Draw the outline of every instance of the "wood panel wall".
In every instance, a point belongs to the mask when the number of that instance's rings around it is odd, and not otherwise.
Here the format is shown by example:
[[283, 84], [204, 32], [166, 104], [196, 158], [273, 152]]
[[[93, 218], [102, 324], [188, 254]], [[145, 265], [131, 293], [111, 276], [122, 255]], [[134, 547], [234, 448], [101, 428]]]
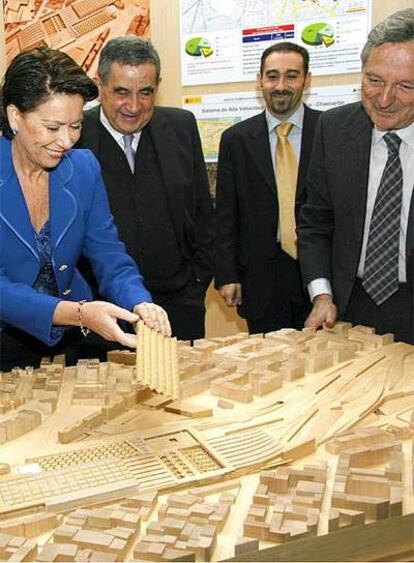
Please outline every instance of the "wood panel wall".
[[3, 14], [3, 10], [0, 10], [0, 77], [2, 77], [4, 73], [6, 64], [5, 48], [4, 39], [4, 33]]

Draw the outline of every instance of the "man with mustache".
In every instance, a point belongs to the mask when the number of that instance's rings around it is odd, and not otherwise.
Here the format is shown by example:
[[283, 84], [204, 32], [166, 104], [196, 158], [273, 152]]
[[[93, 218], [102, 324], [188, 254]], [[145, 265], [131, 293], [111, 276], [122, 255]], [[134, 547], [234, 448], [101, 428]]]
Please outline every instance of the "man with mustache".
[[195, 118], [190, 112], [180, 109], [155, 106], [156, 95], [161, 80], [159, 55], [151, 43], [135, 36], [111, 38], [102, 51], [95, 80], [98, 87], [101, 105], [86, 112], [79, 146], [91, 149], [100, 162], [112, 212], [121, 238], [128, 252], [136, 261], [154, 301], [167, 311], [173, 335], [185, 341], [204, 337], [205, 294], [212, 278], [213, 210], [209, 191], [207, 173]]
[[224, 132], [221, 140], [218, 165], [216, 210], [217, 230], [215, 245], [215, 285], [228, 307], [237, 306], [239, 315], [246, 319], [250, 333], [264, 333], [286, 327], [301, 329], [310, 310], [310, 300], [304, 292], [297, 260], [295, 222], [300, 208], [305, 199], [304, 185], [309, 162], [315, 126], [320, 113], [307, 107], [302, 101], [303, 93], [310, 86], [309, 55], [305, 48], [290, 42], [279, 42], [266, 49], [262, 54], [260, 71], [257, 76], [257, 84], [263, 95], [266, 107], [264, 112], [233, 126]]
[[394, 333], [395, 339], [414, 344], [413, 302], [414, 212], [414, 8], [394, 13], [373, 28], [361, 53], [362, 70], [361, 101], [330, 110], [321, 117], [317, 129], [307, 185], [308, 200], [303, 207], [298, 231], [300, 257], [304, 280], [313, 299], [313, 308], [306, 324], [311, 327], [332, 326], [338, 318], [349, 322], [375, 327], [378, 333]]

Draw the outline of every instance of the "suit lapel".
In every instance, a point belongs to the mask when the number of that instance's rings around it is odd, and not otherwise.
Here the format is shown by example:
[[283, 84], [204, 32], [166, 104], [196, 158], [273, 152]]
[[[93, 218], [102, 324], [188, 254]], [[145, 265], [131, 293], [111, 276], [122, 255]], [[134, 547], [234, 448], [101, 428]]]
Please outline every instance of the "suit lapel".
[[[361, 106], [357, 114], [353, 113], [349, 120], [348, 127], [349, 133], [348, 140], [342, 147], [342, 158], [344, 174], [344, 184], [347, 190], [348, 207], [350, 214], [353, 218], [354, 233], [359, 245], [362, 241], [365, 219], [368, 184], [372, 131], [372, 124], [369, 118]], [[365, 204], [361, 205], [362, 200]]]
[[414, 249], [414, 186], [412, 192], [411, 196], [409, 212], [409, 218], [407, 232], [407, 253], [412, 252]]
[[274, 172], [272, 162], [270, 151], [269, 137], [265, 115], [265, 112], [262, 113], [252, 118], [251, 122], [251, 126], [245, 136], [245, 142], [246, 148], [252, 159], [261, 173], [268, 188], [274, 194], [276, 189], [275, 184]]
[[68, 183], [72, 177], [73, 173], [73, 164], [69, 157], [65, 157], [60, 164], [58, 168], [49, 174], [49, 196], [50, 214], [51, 234], [52, 246], [55, 250], [75, 220], [77, 209], [77, 205], [75, 197], [67, 187]]
[[296, 200], [300, 201], [304, 193], [308, 168], [311, 156], [315, 126], [321, 112], [319, 112], [312, 110], [305, 105], [304, 110], [303, 128], [302, 132], [301, 143], [300, 158], [298, 170], [298, 175], [296, 195]]
[[86, 126], [82, 130], [81, 142], [81, 146], [85, 146], [89, 148], [95, 155], [99, 155], [100, 135], [100, 122], [99, 118], [100, 110], [100, 106], [96, 106], [90, 110], [85, 113], [84, 120]]
[[[406, 270], [407, 280], [409, 283], [411, 288], [413, 288], [414, 281], [413, 277], [414, 277], [414, 217], [414, 187], [413, 190], [410, 205], [408, 225], [407, 227], [406, 248]], [[413, 292], [410, 290], [410, 294], [412, 297]], [[414, 320], [414, 310], [413, 312], [413, 322]]]
[[[251, 120], [252, 125], [246, 137], [246, 147], [253, 160], [261, 172], [270, 190], [275, 194], [275, 182], [274, 173], [270, 151], [269, 137], [265, 113], [263, 112]], [[298, 173], [297, 192], [296, 196], [299, 200], [305, 186], [305, 182], [313, 143], [313, 135], [316, 122], [319, 116], [319, 112], [311, 110], [305, 106], [305, 112], [301, 145], [301, 155], [299, 165]]]
[[100, 106], [97, 106], [87, 111], [85, 115], [85, 126], [82, 132], [82, 136], [80, 146], [89, 148], [95, 155], [99, 162], [104, 163], [107, 155], [107, 151], [105, 151], [105, 146], [110, 144], [110, 151], [112, 155], [118, 155], [126, 160], [125, 154], [119, 145], [102, 123], [100, 120]]
[[411, 309], [412, 330], [414, 336], [414, 290], [413, 292], [414, 284], [414, 188], [413, 190], [410, 206], [408, 226], [407, 227], [406, 250], [406, 272], [407, 280], [409, 291], [408, 290]]
[[88, 111], [85, 115], [85, 126], [82, 133], [81, 146], [89, 148], [100, 163], [107, 194], [112, 208], [116, 198], [116, 210], [121, 211], [127, 215], [134, 214], [139, 207], [139, 203], [137, 199], [137, 190], [130, 190], [132, 176], [126, 157], [122, 149], [100, 120], [100, 106]]
[[176, 136], [174, 132], [169, 125], [167, 120], [155, 109], [153, 117], [145, 129], [150, 136], [156, 155], [162, 179], [162, 185], [165, 190], [168, 206], [169, 207], [174, 228], [179, 243], [183, 245], [183, 238], [182, 227], [185, 223], [185, 219], [184, 215], [186, 207], [185, 202], [185, 196], [182, 184], [175, 181], [182, 176], [179, 166], [180, 158]]
[[19, 240], [38, 258], [37, 246], [34, 235], [34, 231], [24, 198], [17, 176], [13, 175], [5, 181], [0, 180], [0, 215], [4, 221]]
[[4, 222], [14, 234], [30, 251], [34, 256], [38, 257], [37, 247], [34, 235], [34, 231], [21, 187], [14, 169], [12, 158], [12, 154], [11, 141], [4, 137], [0, 137], [0, 216]]
[[[1, 215], [4, 221], [27, 248], [31, 251], [34, 256], [38, 257], [38, 252], [32, 224], [21, 188], [17, 176], [14, 172], [11, 157], [11, 143], [2, 138], [2, 153], [1, 157], [2, 173], [0, 180]], [[65, 184], [71, 179], [73, 171], [72, 163], [68, 157], [65, 157], [56, 169], [49, 174], [49, 199], [52, 246], [55, 247], [66, 233], [73, 221], [76, 213], [76, 203], [72, 194], [66, 189]]]

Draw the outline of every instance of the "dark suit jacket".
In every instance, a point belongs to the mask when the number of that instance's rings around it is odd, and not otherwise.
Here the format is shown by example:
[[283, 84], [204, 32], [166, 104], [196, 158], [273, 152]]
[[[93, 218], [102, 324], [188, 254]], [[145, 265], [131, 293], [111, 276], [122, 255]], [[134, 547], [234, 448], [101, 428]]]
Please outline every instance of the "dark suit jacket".
[[[145, 174], [160, 180], [160, 191], [164, 194], [182, 258], [189, 262], [195, 277], [207, 288], [212, 278], [213, 210], [208, 185], [208, 179], [195, 117], [189, 111], [173, 108], [160, 108], [156, 107], [151, 120], [143, 131], [149, 134], [155, 149], [156, 159], [140, 164], [145, 167]], [[133, 196], [120, 180], [127, 166], [125, 154], [99, 120], [99, 106], [85, 112], [82, 135], [79, 146], [90, 148], [100, 162], [112, 212], [119, 230], [120, 238], [125, 242], [128, 252], [135, 257], [139, 254], [133, 225], [137, 218], [133, 216]], [[157, 288], [152, 287], [152, 280], [145, 278], [146, 285], [152, 292], [169, 292], [169, 287], [162, 287], [157, 282]], [[151, 270], [151, 253], [145, 253], [141, 267], [142, 271]], [[105, 156], [109, 150], [114, 160], [118, 162], [119, 166], [106, 167]], [[139, 212], [145, 214], [145, 208]]]
[[[230, 283], [242, 283], [243, 303], [239, 310], [240, 315], [254, 321], [261, 317], [270, 301], [277, 271], [276, 261], [278, 221], [278, 209], [277, 192], [271, 156], [265, 112], [233, 126], [223, 133], [220, 145], [217, 181], [216, 221], [217, 225], [215, 252], [215, 287]], [[310, 157], [315, 125], [320, 113], [305, 106], [296, 198], [296, 216], [305, 199], [305, 181]]]
[[[299, 227], [299, 255], [305, 285], [317, 278], [329, 278], [333, 287], [334, 300], [339, 309], [339, 315], [343, 314], [348, 304], [356, 277], [362, 244], [366, 207], [372, 133], [373, 123], [359, 102], [328, 111], [320, 118], [315, 137], [314, 148], [308, 177], [307, 188], [308, 200], [302, 209]], [[406, 248], [407, 264], [407, 279], [412, 297], [413, 291], [413, 230], [414, 198], [412, 198]]]

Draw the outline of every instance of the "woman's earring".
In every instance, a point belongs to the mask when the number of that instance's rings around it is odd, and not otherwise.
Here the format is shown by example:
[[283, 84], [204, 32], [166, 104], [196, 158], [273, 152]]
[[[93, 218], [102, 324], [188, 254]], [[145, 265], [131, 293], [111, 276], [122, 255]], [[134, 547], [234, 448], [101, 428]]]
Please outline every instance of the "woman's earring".
[[18, 132], [18, 130], [16, 129], [12, 129], [13, 136], [16, 136]]

